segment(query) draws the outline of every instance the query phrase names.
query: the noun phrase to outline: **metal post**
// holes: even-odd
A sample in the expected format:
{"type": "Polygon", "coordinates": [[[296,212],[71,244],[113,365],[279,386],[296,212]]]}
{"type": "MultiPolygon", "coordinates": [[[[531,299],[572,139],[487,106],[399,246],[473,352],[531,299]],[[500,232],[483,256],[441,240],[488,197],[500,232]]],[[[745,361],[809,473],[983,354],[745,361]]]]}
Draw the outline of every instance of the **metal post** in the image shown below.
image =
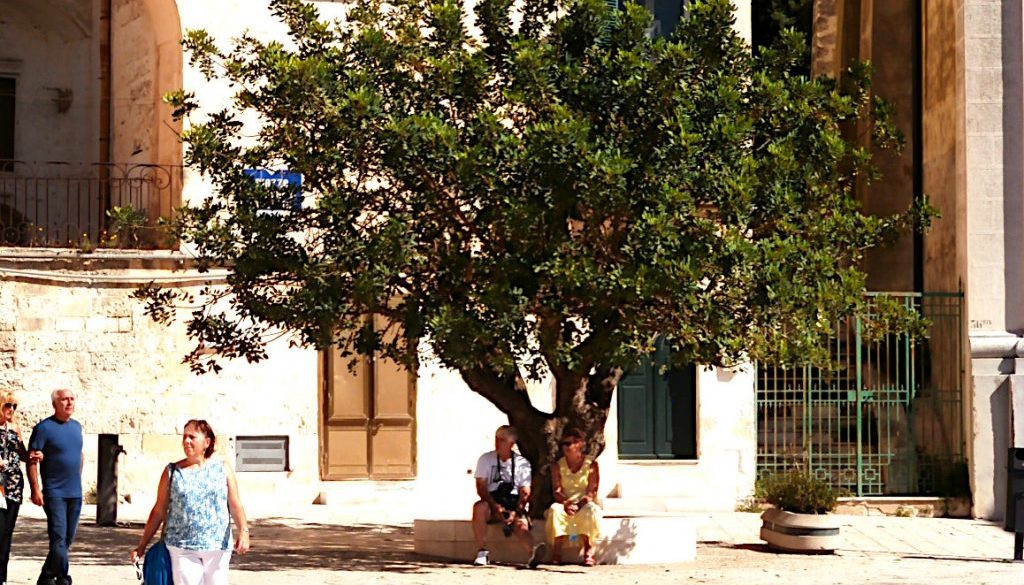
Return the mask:
{"type": "Polygon", "coordinates": [[[863,435],[862,420],[862,400],[863,388],[862,365],[861,328],[861,320],[859,316],[855,318],[856,383],[856,439],[857,497],[863,496],[863,448],[862,439],[863,435]]]}
{"type": "Polygon", "coordinates": [[[1015,528],[1014,561],[1024,561],[1024,492],[1018,492],[1014,494],[1007,493],[1007,498],[1015,498],[1016,505],[1014,510],[1015,516],[1015,528]]]}
{"type": "Polygon", "coordinates": [[[103,526],[112,526],[116,524],[117,514],[117,466],[118,456],[125,451],[119,443],[119,436],[115,434],[100,434],[98,438],[97,498],[96,524],[103,526]]]}
{"type": "Polygon", "coordinates": [[[802,433],[801,437],[805,450],[807,459],[806,464],[806,472],[813,475],[814,461],[814,442],[809,438],[813,436],[814,431],[813,426],[813,405],[811,399],[811,394],[812,386],[811,382],[812,374],[810,366],[804,366],[803,384],[802,433]]]}

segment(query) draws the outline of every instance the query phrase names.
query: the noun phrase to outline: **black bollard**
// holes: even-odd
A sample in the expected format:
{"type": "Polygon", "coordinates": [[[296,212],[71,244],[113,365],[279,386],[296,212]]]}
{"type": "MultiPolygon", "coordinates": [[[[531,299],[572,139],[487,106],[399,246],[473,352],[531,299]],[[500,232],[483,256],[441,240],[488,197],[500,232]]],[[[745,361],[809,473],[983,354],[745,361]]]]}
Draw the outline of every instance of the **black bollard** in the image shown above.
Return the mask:
{"type": "Polygon", "coordinates": [[[1024,493],[1017,493],[1014,495],[1016,500],[1015,513],[1015,533],[1014,556],[1014,561],[1024,561],[1024,493]]]}
{"type": "Polygon", "coordinates": [[[1004,518],[1005,529],[1015,533],[1014,556],[1014,561],[1024,561],[1024,448],[1012,448],[1008,449],[1007,470],[1006,511],[1004,518]]]}
{"type": "Polygon", "coordinates": [[[111,526],[116,525],[117,515],[117,464],[119,454],[125,453],[119,442],[119,436],[115,434],[99,434],[98,439],[97,497],[96,525],[111,526]]]}

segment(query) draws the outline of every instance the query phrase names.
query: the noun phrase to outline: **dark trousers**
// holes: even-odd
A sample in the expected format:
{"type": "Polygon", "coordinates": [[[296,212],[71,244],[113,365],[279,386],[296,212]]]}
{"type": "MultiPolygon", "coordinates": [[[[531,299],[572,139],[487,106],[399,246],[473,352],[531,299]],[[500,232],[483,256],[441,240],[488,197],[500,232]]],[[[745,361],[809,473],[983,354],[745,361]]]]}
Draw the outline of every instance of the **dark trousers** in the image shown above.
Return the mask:
{"type": "Polygon", "coordinates": [[[43,507],[47,518],[47,530],[49,541],[49,551],[41,572],[39,581],[45,583],[54,581],[58,584],[69,583],[68,574],[68,551],[73,542],[80,514],[82,502],[82,498],[63,498],[46,494],[43,507]]]}
{"type": "Polygon", "coordinates": [[[10,554],[13,533],[21,504],[12,500],[8,499],[6,510],[0,510],[0,583],[7,583],[7,571],[10,554]]]}

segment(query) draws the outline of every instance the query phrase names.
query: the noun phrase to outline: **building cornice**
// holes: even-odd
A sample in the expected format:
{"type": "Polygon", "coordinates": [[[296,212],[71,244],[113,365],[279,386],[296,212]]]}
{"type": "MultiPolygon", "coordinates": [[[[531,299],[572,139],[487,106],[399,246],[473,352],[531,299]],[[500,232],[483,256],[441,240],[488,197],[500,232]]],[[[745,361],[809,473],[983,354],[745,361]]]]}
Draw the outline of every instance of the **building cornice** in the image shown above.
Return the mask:
{"type": "Polygon", "coordinates": [[[979,331],[968,333],[971,359],[992,358],[1019,358],[1024,357],[1024,337],[1012,332],[1002,331],[979,331]]]}

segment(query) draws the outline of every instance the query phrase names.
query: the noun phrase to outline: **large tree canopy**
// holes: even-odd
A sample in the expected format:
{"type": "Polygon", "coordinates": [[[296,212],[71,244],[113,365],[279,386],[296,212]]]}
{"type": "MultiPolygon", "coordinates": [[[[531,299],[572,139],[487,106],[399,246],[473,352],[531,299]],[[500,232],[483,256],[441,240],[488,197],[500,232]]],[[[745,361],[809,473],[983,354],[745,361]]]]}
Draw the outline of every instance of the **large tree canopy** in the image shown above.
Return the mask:
{"type": "MultiPolygon", "coordinates": [[[[872,100],[865,67],[855,67],[844,83],[789,74],[803,49],[800,35],[788,32],[774,48],[753,54],[734,29],[733,9],[726,0],[696,1],[669,40],[648,36],[649,14],[636,3],[611,13],[602,0],[480,0],[469,14],[460,0],[353,0],[341,22],[322,22],[314,6],[297,0],[272,0],[271,9],[288,27],[287,43],[240,37],[229,49],[199,30],[184,41],[192,59],[211,79],[227,81],[237,91],[230,108],[209,113],[186,92],[171,97],[179,115],[188,117],[186,162],[213,182],[215,193],[179,217],[179,236],[195,247],[203,264],[231,266],[227,287],[190,317],[189,332],[199,344],[228,356],[262,360],[264,339],[276,331],[292,331],[298,344],[364,354],[383,354],[413,366],[424,355],[460,372],[469,387],[494,403],[522,430],[521,449],[538,465],[557,451],[552,436],[568,423],[587,428],[598,446],[619,372],[653,350],[658,335],[668,338],[680,363],[729,364],[757,358],[814,359],[838,318],[862,309],[865,278],[859,266],[863,253],[921,216],[910,211],[890,218],[862,215],[852,189],[873,176],[868,140],[894,145],[897,140],[872,100]],[[302,172],[304,205],[294,209],[290,190],[255,181],[246,172],[254,167],[302,172]],[[558,394],[553,414],[535,409],[525,393],[525,379],[551,374],[558,394]]],[[[176,293],[151,288],[143,292],[155,317],[167,319],[176,293]]],[[[204,350],[189,356],[199,370],[213,366],[204,350]]]]}

